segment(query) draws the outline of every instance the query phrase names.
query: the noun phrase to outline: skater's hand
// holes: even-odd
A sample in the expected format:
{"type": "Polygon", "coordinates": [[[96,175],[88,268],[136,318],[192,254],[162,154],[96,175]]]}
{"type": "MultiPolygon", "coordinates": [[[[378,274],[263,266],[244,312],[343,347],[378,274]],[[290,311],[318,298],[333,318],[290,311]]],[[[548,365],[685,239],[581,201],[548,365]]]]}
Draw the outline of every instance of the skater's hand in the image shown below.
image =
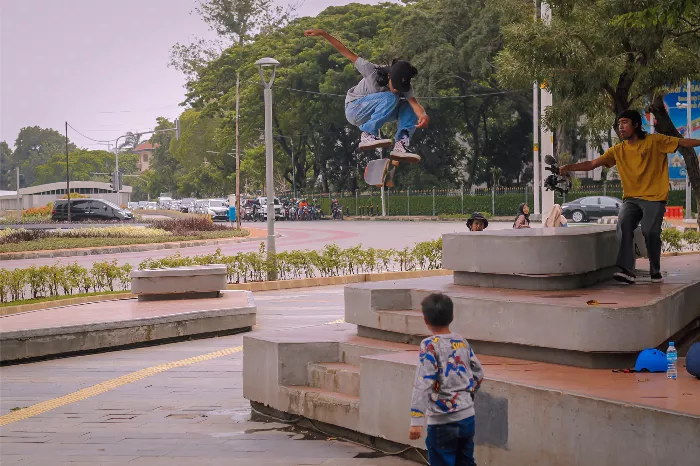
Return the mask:
{"type": "Polygon", "coordinates": [[[409,436],[411,440],[417,440],[421,438],[423,426],[411,426],[409,433],[409,436]]]}
{"type": "Polygon", "coordinates": [[[418,128],[427,128],[429,124],[430,120],[429,115],[428,117],[427,113],[423,113],[419,118],[418,122],[416,126],[418,128]]]}
{"type": "Polygon", "coordinates": [[[304,31],[304,35],[308,37],[315,36],[324,36],[326,33],[326,31],[322,29],[309,29],[311,30],[306,30],[304,31]]]}

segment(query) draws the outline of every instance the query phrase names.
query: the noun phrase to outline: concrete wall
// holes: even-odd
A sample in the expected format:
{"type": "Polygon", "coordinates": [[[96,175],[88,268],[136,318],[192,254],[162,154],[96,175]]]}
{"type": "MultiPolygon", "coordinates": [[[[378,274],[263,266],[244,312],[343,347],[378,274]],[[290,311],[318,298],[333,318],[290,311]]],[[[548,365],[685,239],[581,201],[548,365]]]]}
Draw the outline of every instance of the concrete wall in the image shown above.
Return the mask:
{"type": "MultiPolygon", "coordinates": [[[[624,465],[647,466],[687,466],[696,463],[700,455],[700,418],[648,408],[499,380],[486,379],[476,399],[476,457],[479,463],[495,466],[529,465],[536,466],[617,466],[624,465]]],[[[303,343],[291,332],[244,337],[244,397],[285,412],[303,416],[402,444],[424,448],[424,438],[414,442],[408,439],[410,404],[418,352],[406,351],[360,357],[361,372],[359,413],[302,385],[308,384],[306,367],[309,362],[335,362],[340,341],[353,332],[337,332],[334,337],[303,343]]]]}
{"type": "MultiPolygon", "coordinates": [[[[584,352],[635,352],[661,344],[700,316],[700,311],[696,303],[700,302],[700,281],[673,290],[644,305],[618,308],[587,306],[584,301],[580,305],[544,304],[536,299],[513,301],[499,294],[489,297],[472,297],[464,293],[452,294],[455,312],[452,328],[470,340],[516,344],[584,352]]],[[[449,276],[427,280],[402,280],[390,282],[354,284],[345,288],[345,321],[357,325],[409,335],[426,335],[428,331],[419,312],[410,313],[393,311],[418,310],[422,298],[434,291],[445,291],[450,295],[449,276]]]]}

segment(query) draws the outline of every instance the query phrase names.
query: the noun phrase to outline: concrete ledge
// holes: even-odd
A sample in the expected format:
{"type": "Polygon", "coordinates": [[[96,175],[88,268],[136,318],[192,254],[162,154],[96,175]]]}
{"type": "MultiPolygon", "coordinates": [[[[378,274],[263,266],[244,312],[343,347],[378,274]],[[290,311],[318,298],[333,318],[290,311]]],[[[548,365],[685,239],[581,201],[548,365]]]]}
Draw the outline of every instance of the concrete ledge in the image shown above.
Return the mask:
{"type": "Polygon", "coordinates": [[[5,316],[13,314],[51,308],[55,308],[73,305],[107,301],[135,299],[136,295],[129,293],[118,293],[114,294],[108,294],[92,296],[88,296],[60,299],[42,302],[21,305],[0,307],[0,316],[5,316]]]}
{"type": "Polygon", "coordinates": [[[167,299],[168,295],[176,296],[181,295],[203,295],[213,295],[218,296],[219,291],[225,289],[227,284],[227,266],[220,264],[188,266],[158,269],[136,270],[131,272],[131,291],[141,299],[167,299]]]}
{"type": "Polygon", "coordinates": [[[230,291],[221,298],[181,301],[140,302],[136,300],[96,303],[35,312],[50,312],[50,320],[61,322],[72,316],[74,324],[52,326],[43,320],[41,314],[24,313],[0,319],[0,364],[67,354],[74,354],[122,347],[203,335],[233,333],[250,329],[255,323],[256,308],[251,295],[245,292],[230,291]]]}
{"type": "MultiPolygon", "coordinates": [[[[700,453],[700,405],[694,402],[700,388],[689,374],[679,371],[679,380],[670,384],[663,374],[614,374],[607,370],[592,370],[479,355],[487,377],[476,399],[477,445],[476,457],[479,463],[500,466],[519,464],[544,466],[632,465],[655,466],[659,464],[684,465],[693,463],[700,453]]],[[[416,441],[408,440],[410,403],[418,355],[416,350],[383,351],[365,346],[368,352],[360,357],[360,381],[359,402],[335,393],[306,386],[309,377],[304,368],[339,359],[337,351],[354,339],[352,326],[345,324],[320,328],[258,334],[244,337],[244,396],[252,402],[255,409],[275,410],[341,427],[337,432],[354,440],[363,438],[371,443],[387,441],[396,449],[397,444],[424,449],[424,438],[416,441]]],[[[355,344],[368,345],[368,338],[355,344]]]]}
{"type": "MultiPolygon", "coordinates": [[[[664,284],[640,283],[631,287],[610,282],[575,291],[532,291],[468,287],[453,285],[448,277],[442,277],[355,284],[345,287],[345,321],[360,326],[398,334],[408,337],[429,335],[420,312],[420,301],[431,292],[444,292],[453,299],[455,312],[452,329],[470,340],[585,353],[606,359],[606,353],[636,353],[646,348],[659,346],[672,337],[680,337],[690,324],[700,318],[700,256],[681,256],[664,259],[663,266],[668,275],[664,284]]],[[[581,359],[577,357],[570,360],[555,359],[561,364],[580,364],[581,359]]],[[[542,352],[530,351],[533,358],[542,352]]]]}
{"type": "Polygon", "coordinates": [[[501,230],[443,234],[443,268],[459,272],[478,274],[472,277],[462,276],[462,282],[478,283],[485,287],[490,281],[501,287],[545,290],[550,289],[575,288],[578,283],[585,283],[605,278],[609,268],[614,266],[617,253],[616,234],[612,227],[602,227],[501,230]],[[549,280],[549,277],[559,277],[559,280],[549,280]]]}
{"type": "Polygon", "coordinates": [[[444,276],[452,275],[452,270],[438,269],[436,270],[422,270],[391,272],[369,273],[332,277],[324,277],[271,281],[243,283],[239,284],[229,284],[226,289],[231,290],[243,290],[255,292],[283,290],[286,289],[320,286],[345,285],[349,284],[413,278],[444,276]]]}
{"type": "Polygon", "coordinates": [[[491,288],[504,288],[539,291],[574,290],[591,286],[612,279],[614,273],[619,270],[616,266],[605,268],[578,274],[536,275],[519,275],[478,273],[454,271],[454,284],[458,285],[491,288]]]}

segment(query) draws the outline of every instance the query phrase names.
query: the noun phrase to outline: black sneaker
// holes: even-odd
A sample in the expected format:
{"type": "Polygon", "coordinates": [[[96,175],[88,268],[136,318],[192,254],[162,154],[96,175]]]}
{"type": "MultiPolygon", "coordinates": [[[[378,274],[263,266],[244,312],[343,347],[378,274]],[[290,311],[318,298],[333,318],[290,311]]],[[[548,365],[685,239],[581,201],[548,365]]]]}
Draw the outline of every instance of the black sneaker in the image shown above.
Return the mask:
{"type": "Polygon", "coordinates": [[[359,150],[366,150],[377,149],[381,148],[390,147],[392,143],[391,139],[383,139],[366,132],[362,132],[360,142],[358,146],[359,150]]]}
{"type": "Polygon", "coordinates": [[[659,273],[651,275],[651,282],[654,283],[661,283],[665,280],[664,279],[661,273],[659,273]]]}
{"type": "Polygon", "coordinates": [[[390,154],[391,158],[407,163],[420,163],[421,157],[413,152],[408,148],[407,139],[401,139],[395,143],[394,147],[390,154]]]}
{"type": "Polygon", "coordinates": [[[629,284],[634,284],[636,281],[636,277],[634,274],[622,269],[622,270],[613,274],[613,277],[616,281],[629,284]]]}

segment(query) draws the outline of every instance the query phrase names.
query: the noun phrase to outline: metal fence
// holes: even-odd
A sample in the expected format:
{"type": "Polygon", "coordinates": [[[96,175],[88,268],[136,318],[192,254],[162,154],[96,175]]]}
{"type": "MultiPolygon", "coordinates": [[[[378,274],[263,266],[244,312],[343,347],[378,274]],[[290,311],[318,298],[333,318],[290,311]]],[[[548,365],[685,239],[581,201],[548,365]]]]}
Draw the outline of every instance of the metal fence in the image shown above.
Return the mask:
{"type": "MultiPolygon", "coordinates": [[[[459,189],[444,189],[436,188],[419,190],[409,189],[401,190],[385,189],[385,204],[386,214],[390,216],[432,216],[455,217],[469,215],[473,212],[481,212],[495,216],[515,216],[521,203],[533,203],[533,192],[530,186],[519,187],[475,188],[471,190],[459,189]]],[[[347,215],[364,216],[377,216],[382,214],[381,190],[377,188],[366,191],[321,193],[315,192],[302,194],[297,192],[297,198],[305,198],[310,201],[317,200],[324,212],[329,213],[332,199],[338,199],[347,215]]],[[[579,186],[563,196],[555,194],[555,203],[562,204],[585,196],[607,196],[622,198],[622,188],[620,182],[608,182],[592,185],[579,186]]],[[[685,190],[672,190],[669,195],[669,205],[684,205],[685,190]]],[[[292,197],[292,192],[280,193],[279,197],[292,197]]]]}

